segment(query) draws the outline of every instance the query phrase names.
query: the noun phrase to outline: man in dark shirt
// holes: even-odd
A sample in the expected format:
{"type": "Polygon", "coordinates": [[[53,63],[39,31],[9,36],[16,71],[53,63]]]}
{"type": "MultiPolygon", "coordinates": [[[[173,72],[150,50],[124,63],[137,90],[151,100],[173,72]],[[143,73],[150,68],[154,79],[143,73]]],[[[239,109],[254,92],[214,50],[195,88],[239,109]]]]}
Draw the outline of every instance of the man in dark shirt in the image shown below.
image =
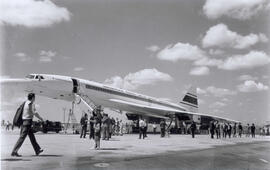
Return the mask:
{"type": "Polygon", "coordinates": [[[251,132],[252,138],[255,138],[255,128],[256,130],[254,123],[253,123],[251,127],[251,132]]]}
{"type": "Polygon", "coordinates": [[[81,129],[82,127],[81,132],[80,138],[83,138],[81,137],[85,138],[86,134],[87,126],[88,117],[86,113],[81,119],[80,123],[81,125],[81,129]]]}
{"type": "Polygon", "coordinates": [[[228,130],[227,130],[229,138],[231,138],[231,135],[232,127],[228,122],[228,130]]]}
{"type": "Polygon", "coordinates": [[[90,127],[89,139],[94,139],[94,122],[95,118],[94,120],[94,114],[90,117],[89,122],[89,129],[90,127]]]}
{"type": "Polygon", "coordinates": [[[233,127],[233,137],[236,137],[236,127],[237,129],[236,122],[233,127]]]}
{"type": "Polygon", "coordinates": [[[240,122],[238,126],[239,137],[241,138],[242,133],[243,129],[242,125],[241,124],[240,122]]]}
{"type": "Polygon", "coordinates": [[[193,138],[195,137],[196,125],[196,124],[193,120],[192,123],[190,127],[192,135],[192,139],[193,138]]]}
{"type": "Polygon", "coordinates": [[[211,121],[210,124],[210,130],[211,138],[214,139],[215,127],[214,121],[211,121]]]}

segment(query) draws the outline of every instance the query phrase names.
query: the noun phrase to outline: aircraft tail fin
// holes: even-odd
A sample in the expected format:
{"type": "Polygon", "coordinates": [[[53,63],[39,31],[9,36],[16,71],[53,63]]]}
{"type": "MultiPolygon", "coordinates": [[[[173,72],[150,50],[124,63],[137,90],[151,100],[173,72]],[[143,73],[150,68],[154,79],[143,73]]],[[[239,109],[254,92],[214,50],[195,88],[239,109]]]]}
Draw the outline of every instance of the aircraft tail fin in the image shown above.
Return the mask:
{"type": "Polygon", "coordinates": [[[198,101],[197,92],[197,88],[196,88],[192,86],[188,89],[188,90],[186,94],[184,96],[182,100],[181,102],[180,100],[180,105],[188,109],[189,111],[194,112],[198,112],[198,101]]]}

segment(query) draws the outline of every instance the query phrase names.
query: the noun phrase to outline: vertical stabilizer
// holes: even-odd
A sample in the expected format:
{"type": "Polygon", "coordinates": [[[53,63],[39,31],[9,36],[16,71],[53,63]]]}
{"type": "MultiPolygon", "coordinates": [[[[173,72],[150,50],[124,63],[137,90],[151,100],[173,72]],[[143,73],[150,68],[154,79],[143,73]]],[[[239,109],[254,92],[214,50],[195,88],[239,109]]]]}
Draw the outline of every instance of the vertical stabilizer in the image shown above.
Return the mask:
{"type": "Polygon", "coordinates": [[[191,86],[180,103],[180,105],[186,108],[187,108],[188,111],[194,112],[198,112],[198,101],[197,92],[197,88],[196,88],[192,86],[191,86]]]}

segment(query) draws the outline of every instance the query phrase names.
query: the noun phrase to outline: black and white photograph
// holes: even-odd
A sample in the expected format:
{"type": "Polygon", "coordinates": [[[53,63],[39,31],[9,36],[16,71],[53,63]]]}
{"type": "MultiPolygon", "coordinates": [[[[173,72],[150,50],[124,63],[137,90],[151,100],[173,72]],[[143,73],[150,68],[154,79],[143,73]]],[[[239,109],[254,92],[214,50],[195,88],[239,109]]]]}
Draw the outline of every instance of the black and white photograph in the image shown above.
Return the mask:
{"type": "Polygon", "coordinates": [[[165,170],[225,170],[229,169],[242,170],[263,170],[270,169],[270,6],[270,0],[0,0],[0,103],[1,139],[0,146],[2,170],[89,170],[165,170]]]}

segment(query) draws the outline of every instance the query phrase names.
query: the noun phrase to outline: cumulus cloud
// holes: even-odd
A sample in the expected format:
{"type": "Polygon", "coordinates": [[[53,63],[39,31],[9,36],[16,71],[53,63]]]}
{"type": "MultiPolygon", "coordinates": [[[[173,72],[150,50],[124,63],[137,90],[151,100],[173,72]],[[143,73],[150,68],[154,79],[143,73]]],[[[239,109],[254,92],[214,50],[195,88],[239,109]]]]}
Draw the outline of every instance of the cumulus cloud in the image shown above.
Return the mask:
{"type": "Polygon", "coordinates": [[[204,14],[209,18],[212,19],[216,19],[221,17],[222,16],[226,16],[232,18],[243,20],[249,19],[260,11],[267,10],[269,3],[268,5],[268,0],[206,0],[206,2],[203,7],[204,14]]]}
{"type": "Polygon", "coordinates": [[[239,35],[239,34],[228,29],[227,25],[226,25],[222,23],[219,24],[214,26],[210,28],[209,29],[206,33],[202,40],[202,44],[204,48],[217,46],[222,48],[229,47],[237,49],[244,49],[256,44],[256,43],[263,42],[268,42],[268,38],[263,34],[261,33],[257,34],[253,34],[253,33],[246,36],[239,35]]]}
{"type": "Polygon", "coordinates": [[[203,99],[198,99],[198,105],[202,105],[206,103],[203,99]]]}
{"type": "Polygon", "coordinates": [[[200,89],[202,88],[197,88],[197,93],[200,94],[206,94],[207,93],[206,90],[200,89]]]}
{"type": "Polygon", "coordinates": [[[269,64],[270,62],[270,58],[265,52],[257,51],[251,51],[247,54],[243,55],[237,55],[227,58],[223,63],[218,66],[218,68],[226,70],[231,70],[244,69],[257,67],[269,64]]]}
{"type": "Polygon", "coordinates": [[[238,93],[236,92],[228,89],[213,87],[215,86],[210,86],[205,89],[200,89],[200,91],[198,91],[198,94],[207,94],[214,95],[216,97],[222,97],[226,96],[235,95],[238,93]]]}
{"type": "Polygon", "coordinates": [[[255,77],[254,77],[250,75],[241,75],[239,78],[240,81],[251,80],[256,80],[259,78],[255,77]]]}
{"type": "Polygon", "coordinates": [[[58,23],[64,21],[69,21],[70,17],[70,13],[66,8],[60,7],[56,5],[52,2],[49,0],[35,1],[37,0],[2,0],[0,7],[1,14],[0,17],[0,24],[8,24],[13,26],[17,26],[18,25],[32,28],[35,27],[48,27],[55,23],[58,23]]]}
{"type": "Polygon", "coordinates": [[[22,62],[26,62],[31,60],[31,57],[28,56],[24,53],[21,52],[17,53],[14,55],[17,59],[18,57],[18,60],[22,62]]]}
{"type": "Polygon", "coordinates": [[[219,59],[212,58],[206,57],[199,59],[193,62],[195,63],[192,64],[199,66],[218,66],[222,64],[223,64],[223,60],[219,59]]]}
{"type": "Polygon", "coordinates": [[[81,71],[85,69],[82,67],[76,67],[72,70],[77,71],[81,71]]]}
{"type": "Polygon", "coordinates": [[[187,43],[182,43],[180,42],[174,45],[169,45],[162,50],[157,54],[158,59],[163,60],[165,60],[175,62],[179,60],[196,60],[200,58],[205,57],[205,52],[198,47],[187,43]]]}
{"type": "Polygon", "coordinates": [[[40,50],[40,56],[39,61],[43,63],[45,63],[52,62],[52,58],[56,56],[56,52],[53,52],[49,50],[50,51],[46,51],[42,50],[41,52],[40,50]]]}
{"type": "Polygon", "coordinates": [[[209,52],[209,54],[214,56],[219,55],[221,55],[225,53],[223,50],[216,49],[214,50],[215,49],[210,49],[209,52]]]}
{"type": "Polygon", "coordinates": [[[197,67],[193,68],[190,72],[190,75],[197,75],[195,76],[208,75],[209,73],[209,68],[205,66],[201,66],[203,67],[197,67]]]}
{"type": "Polygon", "coordinates": [[[238,85],[238,90],[241,92],[252,92],[261,91],[268,90],[269,88],[269,87],[259,82],[257,84],[255,81],[251,80],[248,80],[246,81],[242,84],[238,85]]]}
{"type": "Polygon", "coordinates": [[[112,86],[129,90],[133,90],[138,88],[141,86],[145,85],[149,85],[154,84],[159,81],[172,81],[173,79],[170,75],[159,71],[157,69],[153,68],[154,69],[144,69],[134,73],[130,73],[124,77],[117,76],[111,77],[113,78],[106,79],[104,83],[112,86]]]}
{"type": "Polygon", "coordinates": [[[156,45],[153,45],[146,48],[146,49],[152,52],[156,52],[161,49],[156,45]]]}

